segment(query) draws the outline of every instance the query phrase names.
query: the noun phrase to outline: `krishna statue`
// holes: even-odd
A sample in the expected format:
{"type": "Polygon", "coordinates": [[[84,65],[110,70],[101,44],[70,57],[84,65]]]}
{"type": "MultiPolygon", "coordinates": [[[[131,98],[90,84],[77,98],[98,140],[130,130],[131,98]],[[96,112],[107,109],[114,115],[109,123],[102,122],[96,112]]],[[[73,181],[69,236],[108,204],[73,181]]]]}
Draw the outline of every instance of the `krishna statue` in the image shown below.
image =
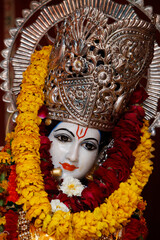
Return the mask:
{"type": "Polygon", "coordinates": [[[1,64],[5,70],[0,75],[4,82],[1,87],[6,92],[2,100],[9,103],[7,110],[10,114],[7,126],[6,144],[0,153],[0,188],[1,194],[0,231],[0,239],[15,240],[88,240],[104,239],[111,240],[130,240],[145,239],[147,235],[147,228],[143,213],[146,204],[141,195],[142,191],[148,180],[153,168],[151,159],[154,150],[151,135],[155,135],[155,127],[159,127],[160,115],[157,111],[160,88],[160,49],[154,37],[160,30],[160,17],[152,12],[152,7],[144,7],[143,0],[128,0],[124,1],[104,0],[63,0],[56,5],[53,0],[31,1],[31,9],[22,10],[23,18],[16,19],[16,28],[10,30],[11,38],[4,40],[7,48],[1,52],[5,59],[1,64]]]}

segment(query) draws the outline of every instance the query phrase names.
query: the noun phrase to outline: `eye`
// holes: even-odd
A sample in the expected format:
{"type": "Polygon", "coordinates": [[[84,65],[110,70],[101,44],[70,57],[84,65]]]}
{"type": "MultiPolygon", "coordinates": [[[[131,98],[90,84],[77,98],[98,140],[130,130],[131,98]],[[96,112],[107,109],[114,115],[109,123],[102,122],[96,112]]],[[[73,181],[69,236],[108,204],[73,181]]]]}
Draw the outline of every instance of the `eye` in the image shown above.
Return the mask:
{"type": "Polygon", "coordinates": [[[64,134],[59,134],[61,135],[56,135],[53,137],[57,138],[60,142],[71,142],[72,141],[70,137],[64,134]]]}
{"type": "Polygon", "coordinates": [[[97,147],[94,143],[90,142],[84,142],[82,145],[85,149],[89,151],[93,151],[93,150],[97,149],[97,147]]]}

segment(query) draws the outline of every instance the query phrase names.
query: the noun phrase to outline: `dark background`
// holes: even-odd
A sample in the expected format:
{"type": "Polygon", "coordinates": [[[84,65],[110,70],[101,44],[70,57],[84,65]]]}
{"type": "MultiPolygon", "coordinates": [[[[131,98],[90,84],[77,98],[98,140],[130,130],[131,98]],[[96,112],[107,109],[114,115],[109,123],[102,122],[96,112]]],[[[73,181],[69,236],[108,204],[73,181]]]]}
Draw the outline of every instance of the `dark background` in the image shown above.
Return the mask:
{"type": "MultiPolygon", "coordinates": [[[[144,198],[147,202],[147,207],[144,215],[147,221],[147,225],[149,229],[149,234],[147,238],[147,240],[160,240],[160,146],[159,141],[160,133],[160,129],[157,129],[157,133],[155,138],[154,136],[155,143],[154,146],[156,150],[154,153],[155,157],[153,161],[154,163],[154,169],[148,183],[143,192],[143,196],[144,198]]],[[[5,106],[2,100],[1,100],[4,93],[0,90],[0,146],[4,145],[5,131],[5,121],[6,123],[5,116],[5,106]]],[[[6,48],[3,42],[4,38],[4,25],[6,20],[4,20],[4,2],[8,0],[0,0],[0,51],[6,48]]],[[[22,17],[21,13],[22,9],[26,9],[30,7],[29,6],[30,0],[14,0],[15,2],[15,17],[22,17]]],[[[146,6],[149,5],[153,6],[153,8],[154,12],[160,14],[160,0],[144,0],[146,6]]],[[[158,42],[160,42],[160,33],[157,37],[158,42]]],[[[0,55],[0,60],[4,60],[3,59],[0,55]]],[[[58,3],[59,0],[57,0],[58,3]]],[[[10,19],[7,20],[10,21],[10,19]]],[[[118,0],[116,1],[119,2],[118,0]]]]}

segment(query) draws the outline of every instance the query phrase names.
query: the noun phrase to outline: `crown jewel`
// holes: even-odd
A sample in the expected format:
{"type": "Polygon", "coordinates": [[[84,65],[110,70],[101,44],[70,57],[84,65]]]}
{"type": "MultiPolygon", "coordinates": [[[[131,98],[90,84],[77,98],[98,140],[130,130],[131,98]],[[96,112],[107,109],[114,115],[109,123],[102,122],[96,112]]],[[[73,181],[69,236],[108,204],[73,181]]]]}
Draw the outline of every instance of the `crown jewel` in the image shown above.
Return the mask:
{"type": "Polygon", "coordinates": [[[131,20],[121,20],[109,25],[108,20],[106,15],[96,9],[85,8],[76,11],[57,26],[57,35],[53,49],[50,57],[49,72],[49,77],[46,83],[46,103],[49,109],[49,117],[53,119],[67,121],[90,127],[97,128],[102,130],[109,131],[113,128],[116,120],[123,111],[128,101],[131,94],[148,67],[152,59],[153,53],[153,36],[154,28],[152,24],[137,19],[131,20]]]}

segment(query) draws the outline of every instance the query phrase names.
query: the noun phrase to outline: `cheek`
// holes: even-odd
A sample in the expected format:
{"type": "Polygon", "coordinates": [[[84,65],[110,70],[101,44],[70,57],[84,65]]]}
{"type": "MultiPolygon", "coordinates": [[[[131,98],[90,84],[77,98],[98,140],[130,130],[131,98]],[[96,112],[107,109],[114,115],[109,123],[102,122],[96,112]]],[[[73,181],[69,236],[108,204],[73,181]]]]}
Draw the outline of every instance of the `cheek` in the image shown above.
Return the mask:
{"type": "Polygon", "coordinates": [[[93,166],[97,159],[98,151],[99,150],[94,151],[90,151],[85,150],[81,151],[81,152],[79,156],[79,171],[86,173],[88,173],[88,172],[93,166]]]}
{"type": "Polygon", "coordinates": [[[67,148],[68,150],[69,146],[66,146],[67,144],[66,145],[59,142],[60,141],[55,140],[52,144],[50,149],[50,153],[52,157],[52,162],[55,166],[56,168],[58,164],[59,167],[59,162],[63,161],[65,158],[67,152],[67,148]]]}

